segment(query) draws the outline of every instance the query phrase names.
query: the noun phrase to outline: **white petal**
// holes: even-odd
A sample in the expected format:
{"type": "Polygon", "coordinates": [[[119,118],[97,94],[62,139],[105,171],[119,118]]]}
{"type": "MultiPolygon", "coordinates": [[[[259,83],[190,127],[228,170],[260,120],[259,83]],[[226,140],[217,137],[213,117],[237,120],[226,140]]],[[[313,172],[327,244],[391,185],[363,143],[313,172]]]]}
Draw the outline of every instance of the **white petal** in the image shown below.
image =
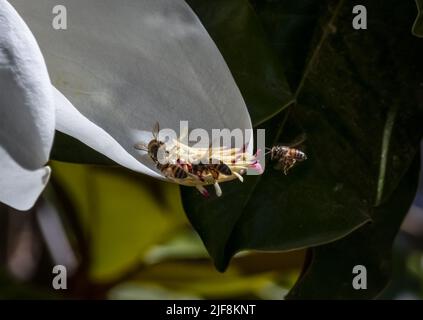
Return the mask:
{"type": "Polygon", "coordinates": [[[47,162],[52,144],[55,124],[55,115],[50,82],[45,63],[36,41],[28,28],[10,4],[4,0],[0,0],[0,140],[0,144],[11,156],[14,160],[22,166],[29,169],[38,169],[47,162]]]}
{"type": "Polygon", "coordinates": [[[76,137],[92,148],[99,150],[105,155],[119,164],[133,170],[147,174],[160,179],[163,179],[163,177],[142,164],[126,151],[116,140],[100,127],[90,121],[79,112],[60,91],[54,88],[55,100],[56,106],[57,130],[72,136],[76,137]]]}
{"type": "Polygon", "coordinates": [[[50,175],[51,170],[48,166],[35,170],[28,170],[19,166],[1,146],[0,151],[1,167],[0,172],[1,176],[0,183],[0,201],[16,209],[24,211],[29,209],[32,207],[47,183],[50,175]]]}
{"type": "Polygon", "coordinates": [[[19,210],[27,210],[32,206],[47,183],[50,172],[49,167],[43,167],[48,160],[54,134],[55,116],[51,86],[44,60],[35,39],[28,28],[10,4],[4,0],[0,0],[0,201],[19,210]]]}
{"type": "MultiPolygon", "coordinates": [[[[251,122],[245,104],[225,62],[220,53],[199,20],[183,0],[63,0],[59,2],[67,8],[68,29],[63,31],[52,28],[52,8],[58,4],[56,0],[12,0],[37,37],[44,53],[54,85],[67,97],[80,113],[108,133],[127,153],[110,149],[109,142],[100,141],[104,135],[92,136],[91,129],[82,130],[76,122],[69,122],[64,118],[58,117],[58,129],[68,133],[120,163],[130,163],[142,153],[134,149],[134,144],[148,138],[155,122],[159,121],[161,128],[171,128],[179,132],[179,120],[188,120],[191,128],[204,128],[210,132],[212,128],[251,128],[251,122]],[[108,145],[109,149],[105,150],[104,145],[108,145]]],[[[144,164],[153,167],[151,161],[145,156],[140,159],[144,164]]],[[[136,170],[145,172],[144,168],[136,170]]],[[[132,164],[125,165],[134,168],[132,164]]]]}

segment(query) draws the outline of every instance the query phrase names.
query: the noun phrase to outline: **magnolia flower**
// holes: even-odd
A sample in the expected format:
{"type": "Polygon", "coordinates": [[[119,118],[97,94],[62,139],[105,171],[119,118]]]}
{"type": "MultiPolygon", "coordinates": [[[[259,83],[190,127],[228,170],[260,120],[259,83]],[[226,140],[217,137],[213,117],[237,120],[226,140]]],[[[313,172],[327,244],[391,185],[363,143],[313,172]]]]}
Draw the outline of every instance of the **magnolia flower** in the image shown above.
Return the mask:
{"type": "MultiPolygon", "coordinates": [[[[55,30],[52,25],[52,10],[57,4],[57,0],[14,0],[9,2],[0,0],[0,176],[0,201],[21,210],[31,207],[46,184],[50,171],[45,165],[48,160],[53,138],[54,128],[79,140],[123,166],[159,179],[165,179],[147,154],[134,148],[140,141],[146,143],[152,139],[151,129],[157,120],[163,128],[178,129],[180,120],[188,120],[191,128],[202,128],[210,132],[212,128],[251,129],[251,121],[241,95],[222,56],[195,14],[183,0],[62,0],[60,4],[66,6],[68,18],[67,30],[55,30]],[[39,46],[45,58],[46,67],[39,46]]],[[[247,138],[248,152],[252,150],[252,132],[247,138]]]]}

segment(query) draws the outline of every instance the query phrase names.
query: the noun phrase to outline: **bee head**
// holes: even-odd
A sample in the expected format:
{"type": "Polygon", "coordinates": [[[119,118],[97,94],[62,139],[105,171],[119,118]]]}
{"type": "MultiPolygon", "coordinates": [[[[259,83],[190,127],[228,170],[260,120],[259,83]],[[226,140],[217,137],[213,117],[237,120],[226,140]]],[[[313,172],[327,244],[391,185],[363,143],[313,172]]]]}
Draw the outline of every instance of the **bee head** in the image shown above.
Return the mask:
{"type": "Polygon", "coordinates": [[[154,139],[150,141],[148,145],[148,153],[151,158],[155,161],[157,161],[157,156],[159,148],[164,144],[164,143],[155,139],[154,139]]]}
{"type": "Polygon", "coordinates": [[[301,161],[307,160],[307,156],[304,152],[300,152],[300,157],[301,161]]]}

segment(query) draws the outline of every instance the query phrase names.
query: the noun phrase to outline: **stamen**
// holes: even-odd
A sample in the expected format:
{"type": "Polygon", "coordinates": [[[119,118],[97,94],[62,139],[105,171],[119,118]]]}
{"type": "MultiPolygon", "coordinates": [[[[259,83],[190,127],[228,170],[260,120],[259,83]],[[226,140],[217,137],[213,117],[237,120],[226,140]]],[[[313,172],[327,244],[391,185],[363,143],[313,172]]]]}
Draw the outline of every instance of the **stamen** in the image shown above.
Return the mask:
{"type": "Polygon", "coordinates": [[[261,174],[263,173],[263,169],[260,163],[259,162],[255,163],[253,166],[252,164],[252,168],[254,168],[257,172],[261,174]]]}
{"type": "Polygon", "coordinates": [[[209,193],[206,188],[201,185],[196,185],[197,190],[205,197],[207,198],[209,197],[209,193]]]}
{"type": "Polygon", "coordinates": [[[216,194],[219,198],[222,194],[222,191],[218,183],[219,182],[215,182],[214,185],[216,194]]]}

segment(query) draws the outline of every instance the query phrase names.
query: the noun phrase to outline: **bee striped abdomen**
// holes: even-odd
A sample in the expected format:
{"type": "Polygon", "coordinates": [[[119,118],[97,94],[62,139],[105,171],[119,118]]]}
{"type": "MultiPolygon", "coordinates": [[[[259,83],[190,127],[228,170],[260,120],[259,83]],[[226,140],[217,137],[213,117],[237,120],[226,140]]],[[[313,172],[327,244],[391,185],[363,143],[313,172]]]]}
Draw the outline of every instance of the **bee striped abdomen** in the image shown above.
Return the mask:
{"type": "Polygon", "coordinates": [[[193,165],[192,166],[192,173],[196,175],[202,180],[206,175],[211,174],[214,179],[216,180],[218,179],[220,174],[226,175],[228,176],[232,175],[232,172],[228,165],[227,165],[221,161],[217,164],[212,162],[216,162],[217,161],[212,161],[212,159],[210,159],[210,163],[208,164],[201,163],[193,165]]]}
{"type": "Polygon", "coordinates": [[[293,154],[293,156],[291,156],[297,160],[301,161],[306,159],[306,157],[305,153],[300,150],[296,149],[290,149],[290,150],[293,154]]]}
{"type": "Polygon", "coordinates": [[[210,165],[208,165],[211,173],[215,179],[218,179],[219,175],[222,174],[228,176],[232,175],[232,172],[228,165],[227,166],[224,162],[215,160],[216,159],[209,159],[210,163],[210,165]]]}
{"type": "Polygon", "coordinates": [[[172,164],[163,164],[157,163],[157,167],[165,176],[174,178],[179,179],[183,179],[187,178],[188,174],[187,173],[183,168],[178,165],[172,164]]]}
{"type": "Polygon", "coordinates": [[[232,172],[228,165],[227,165],[222,162],[219,164],[215,165],[215,169],[219,172],[225,175],[229,176],[233,173],[232,172]]]}
{"type": "Polygon", "coordinates": [[[179,166],[175,166],[174,169],[174,177],[178,179],[185,179],[187,177],[187,173],[180,167],[179,166]]]}

